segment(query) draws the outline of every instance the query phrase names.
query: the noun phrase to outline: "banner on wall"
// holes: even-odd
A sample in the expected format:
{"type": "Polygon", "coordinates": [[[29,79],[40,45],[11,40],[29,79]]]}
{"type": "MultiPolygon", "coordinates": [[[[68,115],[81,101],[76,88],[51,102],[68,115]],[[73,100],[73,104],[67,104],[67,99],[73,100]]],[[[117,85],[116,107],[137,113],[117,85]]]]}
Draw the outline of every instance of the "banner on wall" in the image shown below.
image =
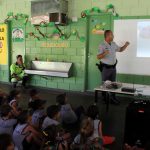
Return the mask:
{"type": "Polygon", "coordinates": [[[23,42],[24,40],[24,30],[21,28],[13,28],[12,33],[12,38],[13,42],[23,42]]]}
{"type": "Polygon", "coordinates": [[[7,33],[7,25],[5,24],[0,24],[0,65],[6,65],[7,63],[7,53],[8,49],[7,44],[8,44],[7,33]]]}

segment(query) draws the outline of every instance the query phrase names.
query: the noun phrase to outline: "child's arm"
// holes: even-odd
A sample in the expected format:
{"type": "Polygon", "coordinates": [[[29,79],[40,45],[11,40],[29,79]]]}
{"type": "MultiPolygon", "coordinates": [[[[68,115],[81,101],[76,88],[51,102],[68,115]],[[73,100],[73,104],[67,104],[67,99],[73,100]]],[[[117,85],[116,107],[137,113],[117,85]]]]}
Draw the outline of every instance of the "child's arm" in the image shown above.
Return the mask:
{"type": "Polygon", "coordinates": [[[34,135],[40,137],[42,134],[39,132],[34,128],[30,125],[26,128],[26,132],[30,132],[34,135]]]}
{"type": "Polygon", "coordinates": [[[16,116],[18,116],[20,113],[20,111],[18,111],[17,104],[15,101],[11,106],[12,108],[12,113],[16,116]]]}
{"type": "Polygon", "coordinates": [[[102,131],[102,122],[100,121],[98,128],[100,138],[104,137],[103,136],[102,131]]]}
{"type": "Polygon", "coordinates": [[[68,150],[68,146],[67,142],[63,142],[62,144],[60,143],[58,147],[58,150],[65,150],[63,149],[68,150]]]}

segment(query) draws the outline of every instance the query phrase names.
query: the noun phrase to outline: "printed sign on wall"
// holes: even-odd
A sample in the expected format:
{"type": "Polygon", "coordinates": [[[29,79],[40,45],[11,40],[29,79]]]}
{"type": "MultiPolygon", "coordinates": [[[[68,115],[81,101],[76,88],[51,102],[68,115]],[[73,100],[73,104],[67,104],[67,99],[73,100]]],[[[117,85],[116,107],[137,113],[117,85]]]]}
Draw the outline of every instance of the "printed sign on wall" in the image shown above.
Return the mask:
{"type": "Polygon", "coordinates": [[[0,24],[0,65],[6,65],[7,63],[7,52],[8,54],[7,50],[8,51],[7,43],[8,45],[7,32],[7,25],[5,24],[0,24]]]}
{"type": "Polygon", "coordinates": [[[46,42],[42,43],[41,47],[48,48],[68,48],[69,46],[69,42],[63,42],[59,43],[53,42],[46,42]]]}
{"type": "Polygon", "coordinates": [[[22,28],[14,28],[12,31],[12,38],[13,42],[23,42],[24,40],[24,32],[22,28]]]}

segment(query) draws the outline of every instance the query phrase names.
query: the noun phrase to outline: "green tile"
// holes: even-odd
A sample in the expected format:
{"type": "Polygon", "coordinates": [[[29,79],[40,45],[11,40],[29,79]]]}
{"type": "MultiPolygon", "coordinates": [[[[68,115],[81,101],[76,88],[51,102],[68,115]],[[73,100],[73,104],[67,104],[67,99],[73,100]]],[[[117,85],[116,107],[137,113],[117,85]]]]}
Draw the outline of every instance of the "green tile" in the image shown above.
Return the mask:
{"type": "Polygon", "coordinates": [[[85,48],[85,43],[84,42],[76,41],[71,41],[71,47],[74,48],[85,48]]]}
{"type": "Polygon", "coordinates": [[[71,56],[71,61],[75,63],[83,64],[84,62],[84,57],[82,56],[71,56]]]}
{"type": "Polygon", "coordinates": [[[77,48],[77,55],[80,56],[84,56],[85,54],[85,50],[86,52],[85,48],[77,48]]]}
{"type": "Polygon", "coordinates": [[[52,54],[55,55],[63,55],[64,53],[64,52],[63,48],[52,48],[52,54]]]}
{"type": "Polygon", "coordinates": [[[126,83],[134,83],[135,81],[135,79],[133,75],[126,75],[126,83]]]}
{"type": "Polygon", "coordinates": [[[9,73],[8,69],[7,71],[3,71],[3,75],[7,77],[8,79],[9,73]]]}
{"type": "Polygon", "coordinates": [[[8,65],[1,65],[0,69],[1,67],[1,70],[8,70],[8,65]]]}
{"type": "Polygon", "coordinates": [[[41,76],[39,77],[41,77],[40,80],[44,82],[47,82],[48,81],[47,77],[43,76],[45,77],[41,76]]]}
{"type": "Polygon", "coordinates": [[[34,80],[40,80],[42,78],[38,75],[31,75],[31,79],[34,80]]]}
{"type": "Polygon", "coordinates": [[[76,77],[76,84],[82,84],[83,86],[84,82],[84,77],[76,77]]]}
{"type": "Polygon", "coordinates": [[[37,86],[46,87],[47,86],[47,82],[46,81],[38,80],[37,79],[36,84],[37,86]]]}
{"type": "Polygon", "coordinates": [[[58,55],[50,55],[46,56],[49,58],[49,61],[57,61],[58,57],[58,55]]]}
{"type": "Polygon", "coordinates": [[[64,48],[64,55],[74,55],[72,56],[76,55],[76,48],[64,48]]]}
{"type": "Polygon", "coordinates": [[[47,87],[50,88],[57,88],[58,86],[57,82],[53,82],[49,81],[47,83],[47,87]]]}
{"type": "Polygon", "coordinates": [[[64,78],[60,77],[53,77],[52,80],[53,82],[57,82],[62,83],[64,82],[64,78]]]}
{"type": "Polygon", "coordinates": [[[52,54],[52,49],[50,48],[41,48],[40,51],[41,54],[45,53],[43,54],[49,54],[47,55],[52,54]]]}
{"type": "Polygon", "coordinates": [[[30,48],[26,48],[26,54],[30,54],[31,50],[30,52],[30,48]]]}
{"type": "Polygon", "coordinates": [[[36,80],[30,80],[27,82],[31,85],[36,85],[36,80]]]}
{"type": "Polygon", "coordinates": [[[76,79],[75,77],[71,77],[69,78],[64,78],[64,83],[74,83],[75,85],[76,79]]]}
{"type": "Polygon", "coordinates": [[[36,46],[36,45],[35,41],[27,41],[26,43],[26,47],[29,48],[35,48],[36,46]]]}
{"type": "Polygon", "coordinates": [[[30,51],[31,55],[32,53],[37,54],[38,53],[39,55],[40,51],[40,48],[31,48],[30,51]]]}
{"type": "Polygon", "coordinates": [[[71,62],[71,57],[67,55],[58,55],[57,60],[57,61],[62,62],[71,62]]]}
{"type": "Polygon", "coordinates": [[[125,82],[125,84],[127,80],[127,76],[124,74],[117,74],[117,81],[120,82],[125,82]]]}
{"type": "MultiPolygon", "coordinates": [[[[134,79],[133,82],[137,84],[143,84],[144,80],[143,76],[138,75],[134,75],[134,79]]],[[[131,81],[131,83],[132,83],[132,82],[131,81]]]]}
{"type": "Polygon", "coordinates": [[[150,76],[143,76],[143,84],[146,85],[150,85],[150,76]]]}
{"type": "Polygon", "coordinates": [[[70,84],[70,90],[75,91],[84,91],[84,85],[82,84],[70,84]]]}
{"type": "Polygon", "coordinates": [[[67,83],[58,83],[58,89],[70,90],[69,89],[69,84],[67,83]]]}
{"type": "Polygon", "coordinates": [[[43,44],[47,42],[45,41],[40,41],[37,40],[35,41],[36,45],[35,43],[36,47],[43,47],[43,44]]]}

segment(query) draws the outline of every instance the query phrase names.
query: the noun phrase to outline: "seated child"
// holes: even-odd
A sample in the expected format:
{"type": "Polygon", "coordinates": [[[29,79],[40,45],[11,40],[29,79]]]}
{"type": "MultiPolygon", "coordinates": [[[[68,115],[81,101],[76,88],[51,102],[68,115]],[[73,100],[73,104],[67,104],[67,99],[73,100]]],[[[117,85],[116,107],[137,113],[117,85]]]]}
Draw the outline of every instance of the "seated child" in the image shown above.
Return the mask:
{"type": "Polygon", "coordinates": [[[8,134],[0,134],[0,150],[15,150],[15,146],[14,146],[11,136],[8,134]]]}
{"type": "Polygon", "coordinates": [[[16,90],[14,90],[10,92],[9,97],[9,104],[12,108],[12,114],[13,112],[14,116],[18,116],[20,114],[21,110],[18,106],[18,102],[19,102],[21,96],[21,92],[16,90]]]}
{"type": "Polygon", "coordinates": [[[115,141],[115,137],[105,136],[103,136],[102,131],[102,122],[98,119],[99,115],[99,110],[97,106],[93,105],[92,105],[88,107],[87,112],[87,116],[91,118],[94,122],[94,132],[92,136],[89,138],[93,139],[98,137],[103,139],[103,143],[104,145],[111,144],[115,141]]]}
{"type": "Polygon", "coordinates": [[[29,93],[30,95],[29,103],[30,102],[32,102],[38,99],[40,99],[39,92],[35,89],[31,89],[29,93]]]}
{"type": "Polygon", "coordinates": [[[59,126],[55,125],[51,125],[49,126],[43,131],[44,137],[44,142],[43,149],[46,150],[50,150],[48,149],[53,150],[68,150],[68,146],[67,142],[64,138],[62,130],[59,126]]]}
{"type": "Polygon", "coordinates": [[[59,125],[60,123],[59,124],[60,115],[60,111],[59,106],[55,105],[52,105],[48,107],[47,110],[47,116],[44,120],[42,125],[42,129],[44,129],[51,125],[59,125]]]}
{"type": "Polygon", "coordinates": [[[29,111],[22,111],[20,115],[18,117],[18,124],[15,129],[13,133],[13,140],[15,145],[18,149],[19,150],[24,150],[22,149],[29,150],[33,148],[33,147],[38,149],[39,148],[41,143],[41,139],[39,139],[43,137],[41,137],[41,133],[34,129],[30,124],[28,120],[30,116],[28,112],[29,111]]]}
{"type": "Polygon", "coordinates": [[[12,135],[13,133],[14,126],[17,124],[17,120],[12,118],[12,111],[11,113],[12,109],[9,105],[5,104],[6,105],[2,105],[0,111],[1,116],[0,119],[0,134],[5,133],[12,135]]]}
{"type": "Polygon", "coordinates": [[[56,101],[60,107],[60,112],[61,122],[65,124],[73,124],[77,122],[77,117],[70,104],[68,102],[67,104],[67,99],[66,94],[61,94],[56,97],[56,101]]]}
{"type": "Polygon", "coordinates": [[[33,108],[32,121],[32,125],[38,128],[41,128],[42,123],[44,119],[44,118],[46,115],[44,108],[44,106],[46,102],[45,100],[41,100],[39,99],[33,102],[32,110],[33,108]]]}
{"type": "Polygon", "coordinates": [[[71,149],[80,150],[88,150],[95,149],[102,150],[102,147],[100,143],[100,140],[98,139],[91,140],[90,138],[93,134],[94,130],[93,121],[89,118],[87,118],[83,120],[81,124],[80,131],[80,132],[75,138],[71,146],[71,149]]]}

